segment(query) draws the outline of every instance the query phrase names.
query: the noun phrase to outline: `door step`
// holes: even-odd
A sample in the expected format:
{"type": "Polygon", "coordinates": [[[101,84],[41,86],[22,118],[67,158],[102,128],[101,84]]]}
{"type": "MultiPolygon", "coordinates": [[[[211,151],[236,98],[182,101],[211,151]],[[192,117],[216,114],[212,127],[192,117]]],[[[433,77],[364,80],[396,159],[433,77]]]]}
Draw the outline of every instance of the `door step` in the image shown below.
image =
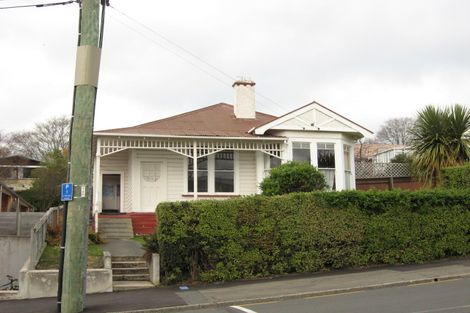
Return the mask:
{"type": "Polygon", "coordinates": [[[102,238],[106,240],[107,239],[128,239],[133,238],[133,231],[132,222],[130,218],[100,218],[98,222],[99,233],[102,238]]]}

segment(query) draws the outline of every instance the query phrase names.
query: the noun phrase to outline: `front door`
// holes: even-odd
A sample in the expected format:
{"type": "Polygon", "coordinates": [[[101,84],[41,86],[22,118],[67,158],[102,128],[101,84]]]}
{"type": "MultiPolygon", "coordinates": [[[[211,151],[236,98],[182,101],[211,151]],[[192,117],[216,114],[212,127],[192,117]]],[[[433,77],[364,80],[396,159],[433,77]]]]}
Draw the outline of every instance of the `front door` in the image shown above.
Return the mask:
{"type": "Polygon", "coordinates": [[[165,200],[165,171],[163,170],[164,166],[163,162],[141,162],[141,182],[140,186],[141,198],[141,207],[142,211],[147,212],[154,212],[158,203],[165,200]]]}
{"type": "Polygon", "coordinates": [[[121,188],[121,174],[103,174],[102,197],[102,208],[103,212],[120,212],[121,196],[120,188],[121,188]]]}

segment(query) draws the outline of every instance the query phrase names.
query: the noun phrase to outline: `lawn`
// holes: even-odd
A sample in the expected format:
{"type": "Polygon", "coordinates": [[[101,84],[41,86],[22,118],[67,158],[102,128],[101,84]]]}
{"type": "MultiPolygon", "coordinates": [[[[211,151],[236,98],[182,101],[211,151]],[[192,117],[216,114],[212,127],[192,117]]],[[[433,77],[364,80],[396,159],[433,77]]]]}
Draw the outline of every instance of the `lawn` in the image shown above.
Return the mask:
{"type": "MultiPolygon", "coordinates": [[[[58,269],[59,265],[60,250],[59,246],[51,246],[47,245],[35,269],[41,270],[52,269],[58,269]]],[[[103,259],[102,261],[103,252],[102,248],[98,245],[94,244],[89,244],[88,249],[88,263],[87,268],[103,268],[103,259]]]]}
{"type": "Polygon", "coordinates": [[[142,236],[135,236],[131,239],[133,240],[140,244],[142,247],[145,243],[144,236],[140,235],[142,236]]]}

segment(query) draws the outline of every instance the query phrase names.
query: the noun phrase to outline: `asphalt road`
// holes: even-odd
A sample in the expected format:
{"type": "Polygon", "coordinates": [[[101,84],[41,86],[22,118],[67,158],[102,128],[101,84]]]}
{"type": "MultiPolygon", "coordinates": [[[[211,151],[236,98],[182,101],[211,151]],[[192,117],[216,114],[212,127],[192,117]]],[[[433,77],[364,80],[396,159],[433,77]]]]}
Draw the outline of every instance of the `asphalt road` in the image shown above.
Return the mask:
{"type": "Polygon", "coordinates": [[[236,307],[190,311],[183,311],[187,313],[300,313],[339,313],[343,312],[352,313],[465,313],[470,312],[470,278],[444,281],[429,283],[379,289],[333,295],[313,297],[301,299],[245,305],[241,304],[236,307]]]}

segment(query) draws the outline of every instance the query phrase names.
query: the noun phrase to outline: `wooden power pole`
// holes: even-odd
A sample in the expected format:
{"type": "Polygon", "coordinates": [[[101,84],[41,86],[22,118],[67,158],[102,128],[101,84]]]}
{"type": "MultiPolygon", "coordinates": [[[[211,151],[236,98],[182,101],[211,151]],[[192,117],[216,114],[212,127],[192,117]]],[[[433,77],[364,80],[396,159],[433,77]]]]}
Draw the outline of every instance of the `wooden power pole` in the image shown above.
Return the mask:
{"type": "Polygon", "coordinates": [[[86,278],[88,247],[88,222],[90,213],[91,201],[92,138],[96,97],[101,51],[99,47],[100,38],[99,31],[99,16],[100,0],[82,0],[79,27],[80,32],[77,53],[71,134],[69,176],[70,181],[74,186],[74,200],[69,202],[66,224],[67,230],[62,286],[61,311],[65,313],[71,313],[82,312],[85,306],[86,278]]]}

